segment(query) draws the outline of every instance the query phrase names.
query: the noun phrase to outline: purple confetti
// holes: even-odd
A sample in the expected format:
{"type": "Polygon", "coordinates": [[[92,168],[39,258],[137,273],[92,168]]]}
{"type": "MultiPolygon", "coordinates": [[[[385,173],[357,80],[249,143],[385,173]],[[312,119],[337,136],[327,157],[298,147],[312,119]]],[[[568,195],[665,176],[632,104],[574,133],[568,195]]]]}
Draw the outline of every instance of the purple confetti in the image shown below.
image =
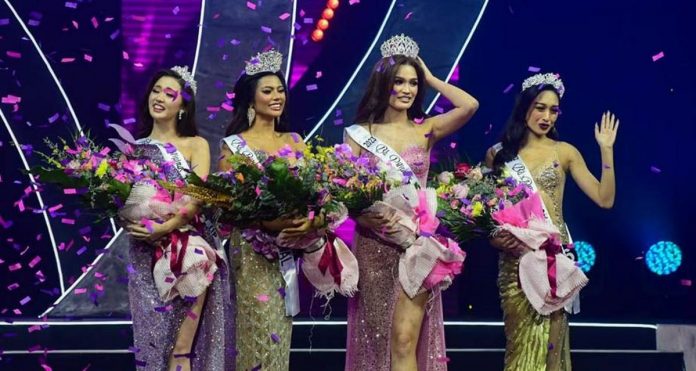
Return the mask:
{"type": "Polygon", "coordinates": [[[281,339],[280,338],[276,333],[271,333],[271,338],[274,343],[279,343],[281,339]]]}
{"type": "Polygon", "coordinates": [[[20,303],[23,306],[27,304],[27,303],[31,301],[31,298],[28,296],[27,296],[21,300],[20,303]]]}
{"type": "Polygon", "coordinates": [[[68,8],[76,9],[77,7],[77,3],[73,2],[65,2],[65,7],[68,8]]]}
{"type": "Polygon", "coordinates": [[[265,26],[261,26],[261,30],[265,33],[269,33],[268,34],[272,33],[272,29],[269,27],[265,26]]]}
{"type": "Polygon", "coordinates": [[[538,68],[540,67],[530,66],[528,68],[529,73],[530,72],[536,73],[538,72],[542,69],[538,68]]]}
{"type": "Polygon", "coordinates": [[[506,94],[510,92],[514,86],[514,84],[510,83],[512,84],[510,84],[504,89],[503,93],[506,94]]]}
{"type": "Polygon", "coordinates": [[[311,85],[307,85],[306,88],[307,91],[314,91],[318,89],[318,88],[317,84],[309,84],[311,85]]]}
{"type": "Polygon", "coordinates": [[[660,174],[662,171],[661,169],[655,166],[651,166],[650,169],[650,171],[656,174],[660,174]]]}
{"type": "Polygon", "coordinates": [[[8,25],[9,23],[9,18],[4,18],[0,19],[0,26],[8,25]]]}

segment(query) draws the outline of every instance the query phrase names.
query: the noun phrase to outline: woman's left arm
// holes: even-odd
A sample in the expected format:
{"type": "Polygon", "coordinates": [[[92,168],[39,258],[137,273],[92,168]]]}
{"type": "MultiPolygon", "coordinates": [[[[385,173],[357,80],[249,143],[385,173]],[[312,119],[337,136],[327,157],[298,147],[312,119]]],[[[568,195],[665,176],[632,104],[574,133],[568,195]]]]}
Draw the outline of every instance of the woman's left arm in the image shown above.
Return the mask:
{"type": "Polygon", "coordinates": [[[595,124],[595,137],[600,149],[602,164],[602,170],[601,177],[599,181],[592,174],[589,170],[581,154],[576,148],[569,144],[564,144],[563,146],[569,161],[569,168],[571,175],[582,191],[598,205],[603,208],[612,208],[615,200],[615,178],[613,154],[613,149],[619,124],[619,120],[611,112],[607,112],[602,115],[601,124],[595,124]]]}
{"type": "Polygon", "coordinates": [[[478,101],[472,96],[463,90],[451,84],[445,82],[439,79],[432,74],[420,57],[419,60],[424,71],[426,82],[429,86],[436,90],[453,104],[454,108],[448,112],[431,117],[425,121],[429,124],[432,131],[430,137],[430,147],[441,139],[455,132],[469,121],[479,107],[478,101]]]}

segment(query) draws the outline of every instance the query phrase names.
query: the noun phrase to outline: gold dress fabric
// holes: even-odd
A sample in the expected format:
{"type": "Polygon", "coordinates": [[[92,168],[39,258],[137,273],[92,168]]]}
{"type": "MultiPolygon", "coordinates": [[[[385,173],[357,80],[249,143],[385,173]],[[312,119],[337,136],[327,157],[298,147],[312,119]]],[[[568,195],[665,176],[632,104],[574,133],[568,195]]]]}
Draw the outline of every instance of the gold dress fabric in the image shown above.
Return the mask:
{"type": "Polygon", "coordinates": [[[253,250],[252,246],[240,236],[239,232],[234,232],[231,238],[231,260],[235,274],[236,298],[237,302],[236,313],[236,344],[237,348],[236,365],[238,371],[243,371],[255,369],[261,370],[282,371],[289,369],[290,344],[292,329],[292,318],[285,315],[285,306],[284,299],[279,290],[284,287],[284,282],[277,259],[271,261],[253,250]]]}
{"type": "MultiPolygon", "coordinates": [[[[505,371],[571,371],[569,340],[569,331],[567,313],[562,309],[547,316],[540,315],[527,300],[519,284],[519,257],[504,252],[499,255],[499,267],[498,284],[504,318],[506,340],[505,371]]],[[[565,174],[558,159],[557,149],[552,160],[530,171],[553,222],[561,231],[563,243],[568,243],[569,239],[562,216],[562,203],[565,180],[565,174]]]]}

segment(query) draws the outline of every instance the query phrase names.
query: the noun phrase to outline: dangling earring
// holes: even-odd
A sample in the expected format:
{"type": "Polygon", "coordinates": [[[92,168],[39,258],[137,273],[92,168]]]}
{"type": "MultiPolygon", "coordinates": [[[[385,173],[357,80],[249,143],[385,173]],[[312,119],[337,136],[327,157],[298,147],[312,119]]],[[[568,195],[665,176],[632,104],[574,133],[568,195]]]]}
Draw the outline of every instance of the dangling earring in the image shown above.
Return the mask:
{"type": "Polygon", "coordinates": [[[178,119],[181,121],[183,117],[184,112],[185,112],[184,110],[180,110],[178,113],[178,119]]]}
{"type": "Polygon", "coordinates": [[[249,125],[249,127],[251,127],[255,118],[256,114],[255,109],[251,106],[250,106],[247,111],[247,117],[249,125]]]}

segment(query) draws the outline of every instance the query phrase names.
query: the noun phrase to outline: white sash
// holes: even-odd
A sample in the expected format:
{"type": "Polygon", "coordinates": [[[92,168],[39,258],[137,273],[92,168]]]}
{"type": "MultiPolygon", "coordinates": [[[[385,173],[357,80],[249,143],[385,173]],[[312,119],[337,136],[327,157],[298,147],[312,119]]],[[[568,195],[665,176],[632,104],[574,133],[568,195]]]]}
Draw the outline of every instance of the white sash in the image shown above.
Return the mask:
{"type": "Polygon", "coordinates": [[[191,171],[189,166],[182,153],[175,147],[176,151],[169,153],[166,148],[164,143],[154,139],[150,138],[141,138],[136,141],[136,144],[151,144],[156,146],[160,151],[162,155],[165,162],[169,162],[173,163],[176,169],[179,173],[182,178],[186,179],[188,175],[191,171]]]}
{"type": "Polygon", "coordinates": [[[395,167],[399,170],[406,176],[410,177],[410,183],[420,186],[417,178],[407,162],[400,156],[401,155],[379,139],[371,135],[368,130],[356,124],[345,129],[349,136],[358,144],[373,154],[385,163],[395,167]]]}
{"type": "MultiPolygon", "coordinates": [[[[284,298],[286,311],[286,316],[296,316],[300,311],[299,284],[297,265],[292,252],[290,249],[278,247],[279,264],[281,273],[285,282],[285,294],[284,298]]],[[[222,139],[222,141],[230,150],[234,154],[241,154],[249,158],[257,164],[261,164],[254,151],[249,147],[244,139],[238,135],[231,135],[222,139]]]]}
{"type": "MultiPolygon", "coordinates": [[[[531,188],[533,192],[538,192],[538,188],[530,171],[519,155],[516,155],[514,159],[505,163],[505,165],[509,170],[514,178],[519,182],[524,184],[531,188]]],[[[579,294],[564,308],[569,313],[575,314],[580,312],[580,305],[579,294]]],[[[542,199],[540,197],[545,219],[548,223],[554,224],[549,212],[542,199]]],[[[562,246],[563,252],[570,260],[575,260],[575,255],[563,246],[562,246]]],[[[559,227],[565,228],[569,244],[572,244],[572,239],[567,224],[564,223],[564,225],[559,227]]],[[[499,152],[503,148],[501,143],[498,143],[493,146],[495,153],[499,152]]]]}
{"type": "Polygon", "coordinates": [[[261,164],[257,157],[254,151],[249,147],[244,139],[239,135],[230,135],[230,136],[223,138],[221,142],[227,145],[227,146],[233,154],[241,154],[253,160],[257,164],[261,164]]]}

